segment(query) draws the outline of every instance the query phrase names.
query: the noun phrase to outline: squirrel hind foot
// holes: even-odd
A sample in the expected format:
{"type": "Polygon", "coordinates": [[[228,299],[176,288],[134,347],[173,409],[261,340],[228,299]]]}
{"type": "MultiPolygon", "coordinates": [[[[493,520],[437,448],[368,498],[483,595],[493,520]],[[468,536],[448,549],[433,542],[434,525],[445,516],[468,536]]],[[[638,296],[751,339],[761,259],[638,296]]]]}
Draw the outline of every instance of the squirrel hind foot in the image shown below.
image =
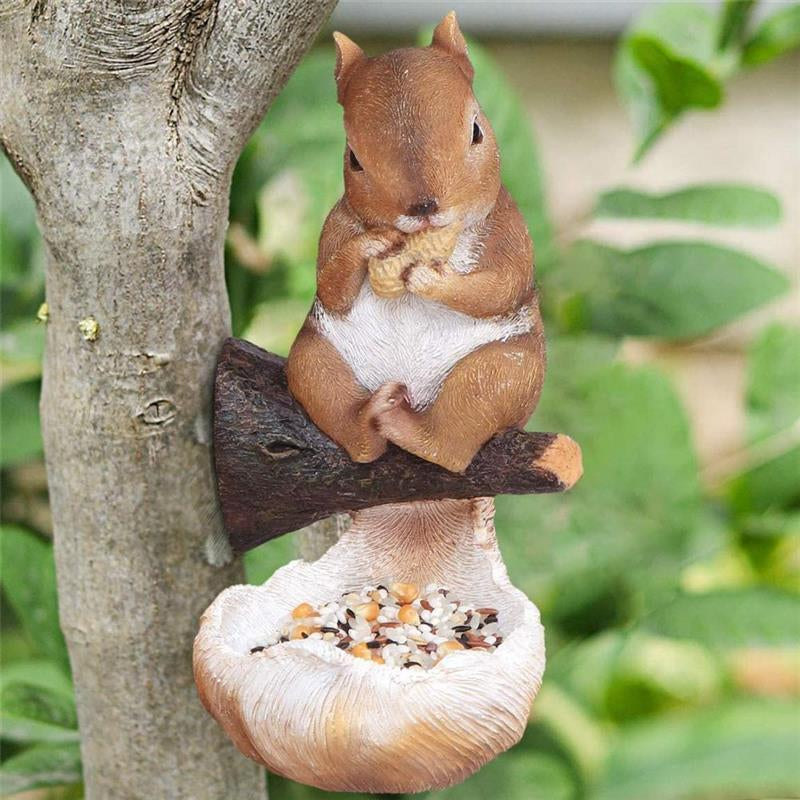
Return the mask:
{"type": "Polygon", "coordinates": [[[401,407],[410,407],[410,398],[407,386],[400,382],[386,382],[378,388],[366,402],[364,412],[369,419],[376,420],[382,415],[401,407]]]}

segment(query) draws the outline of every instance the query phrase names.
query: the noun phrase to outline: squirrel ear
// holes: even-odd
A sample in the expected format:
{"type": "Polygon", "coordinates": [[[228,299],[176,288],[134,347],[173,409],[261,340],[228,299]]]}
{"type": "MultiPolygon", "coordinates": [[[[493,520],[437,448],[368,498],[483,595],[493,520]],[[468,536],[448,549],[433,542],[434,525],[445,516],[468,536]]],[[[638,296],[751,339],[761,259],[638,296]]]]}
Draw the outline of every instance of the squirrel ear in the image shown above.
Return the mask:
{"type": "Polygon", "coordinates": [[[339,32],[333,32],[337,52],[336,65],[334,74],[337,85],[338,102],[342,103],[346,86],[356,66],[365,60],[365,55],[362,49],[347,36],[339,32]]]}
{"type": "Polygon", "coordinates": [[[470,82],[473,80],[474,70],[468,56],[467,45],[458,24],[455,12],[451,10],[441,21],[434,30],[431,46],[445,51],[453,57],[470,82]]]}

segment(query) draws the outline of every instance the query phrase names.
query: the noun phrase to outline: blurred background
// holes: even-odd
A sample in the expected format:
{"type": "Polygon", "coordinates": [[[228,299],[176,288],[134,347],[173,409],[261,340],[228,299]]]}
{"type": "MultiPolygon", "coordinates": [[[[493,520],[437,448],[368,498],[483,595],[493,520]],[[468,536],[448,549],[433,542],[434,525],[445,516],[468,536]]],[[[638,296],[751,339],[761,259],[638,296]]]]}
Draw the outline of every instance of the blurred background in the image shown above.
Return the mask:
{"type": "MultiPolygon", "coordinates": [[[[524,740],[460,787],[427,795],[433,800],[666,800],[800,797],[800,79],[800,5],[782,2],[672,3],[623,2],[342,2],[331,20],[371,53],[428,40],[433,23],[455,7],[476,68],[475,91],[499,137],[505,182],[526,216],[533,237],[551,358],[545,392],[529,427],[569,433],[584,447],[585,477],[568,496],[498,498],[497,528],[512,580],[538,604],[547,630],[548,667],[524,740]]],[[[66,655],[58,628],[49,513],[37,409],[44,320],[43,258],[32,203],[5,160],[0,163],[0,218],[2,414],[2,786],[22,798],[81,798],[78,734],[66,655]]],[[[286,353],[313,297],[315,248],[323,219],[340,194],[343,133],[333,83],[333,53],[327,32],[298,69],[245,150],[234,176],[226,264],[235,333],[276,352],[286,353]]],[[[261,582],[296,553],[291,534],[247,554],[248,581],[261,582]]],[[[269,784],[273,800],[301,800],[335,796],[275,778],[269,784]]]]}

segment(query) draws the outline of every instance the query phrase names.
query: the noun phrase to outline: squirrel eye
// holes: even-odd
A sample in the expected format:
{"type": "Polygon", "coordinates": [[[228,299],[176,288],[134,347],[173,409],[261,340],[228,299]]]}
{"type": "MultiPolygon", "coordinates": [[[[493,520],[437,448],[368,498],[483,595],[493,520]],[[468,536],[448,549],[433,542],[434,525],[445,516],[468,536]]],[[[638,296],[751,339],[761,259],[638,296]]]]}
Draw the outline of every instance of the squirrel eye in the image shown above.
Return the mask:
{"type": "Polygon", "coordinates": [[[472,129],[472,137],[471,144],[473,145],[480,144],[483,140],[483,132],[476,119],[475,121],[474,119],[472,129]]]}
{"type": "Polygon", "coordinates": [[[363,171],[363,168],[356,157],[352,149],[348,147],[349,157],[349,162],[350,166],[353,171],[363,171]]]}

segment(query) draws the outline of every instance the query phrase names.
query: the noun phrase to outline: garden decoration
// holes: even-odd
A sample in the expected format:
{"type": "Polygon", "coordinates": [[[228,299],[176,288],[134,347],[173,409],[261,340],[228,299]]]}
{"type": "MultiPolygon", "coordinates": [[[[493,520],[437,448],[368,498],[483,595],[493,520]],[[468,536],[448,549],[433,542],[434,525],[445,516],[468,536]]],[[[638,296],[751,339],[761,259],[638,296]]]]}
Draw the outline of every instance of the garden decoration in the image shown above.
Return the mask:
{"type": "Polygon", "coordinates": [[[369,59],[349,38],[337,33],[336,81],[348,139],[344,159],[345,194],[326,220],[319,246],[317,298],[286,362],[247,343],[228,339],[219,358],[215,389],[215,456],[221,509],[235,553],[337,511],[353,513],[352,527],[316,562],[292,561],[261,586],[233,586],[222,593],[203,615],[194,650],[195,677],[202,701],[243,753],[282,775],[329,790],[404,792],[441,788],[462,780],[520,739],[544,670],[544,638],[537,608],[509,582],[493,528],[494,494],[563,491],[581,476],[580,449],[568,436],[521,431],[539,399],[545,364],[543,329],[531,276],[532,246],[524,221],[499,179],[499,158],[493,132],[471,92],[472,65],[453,13],[437,26],[430,47],[402,49],[369,59]]]}

